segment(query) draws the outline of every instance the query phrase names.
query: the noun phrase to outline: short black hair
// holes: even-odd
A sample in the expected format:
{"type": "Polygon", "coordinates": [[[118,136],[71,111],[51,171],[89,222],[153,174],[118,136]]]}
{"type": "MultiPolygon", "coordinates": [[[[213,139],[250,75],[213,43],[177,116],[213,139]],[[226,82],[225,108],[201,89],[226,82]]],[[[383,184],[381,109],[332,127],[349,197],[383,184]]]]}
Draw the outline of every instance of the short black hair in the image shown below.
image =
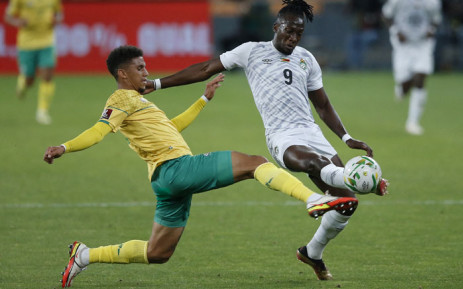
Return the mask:
{"type": "Polygon", "coordinates": [[[286,5],[278,12],[277,19],[282,18],[283,18],[288,15],[294,15],[299,16],[302,18],[306,18],[308,22],[312,22],[314,16],[313,15],[313,6],[308,4],[303,0],[283,0],[283,5],[286,5]]]}
{"type": "Polygon", "coordinates": [[[143,56],[143,52],[140,48],[133,46],[128,45],[124,45],[117,48],[111,51],[106,61],[107,67],[109,71],[117,81],[117,70],[122,66],[127,64],[134,58],[138,57],[143,56]]]}

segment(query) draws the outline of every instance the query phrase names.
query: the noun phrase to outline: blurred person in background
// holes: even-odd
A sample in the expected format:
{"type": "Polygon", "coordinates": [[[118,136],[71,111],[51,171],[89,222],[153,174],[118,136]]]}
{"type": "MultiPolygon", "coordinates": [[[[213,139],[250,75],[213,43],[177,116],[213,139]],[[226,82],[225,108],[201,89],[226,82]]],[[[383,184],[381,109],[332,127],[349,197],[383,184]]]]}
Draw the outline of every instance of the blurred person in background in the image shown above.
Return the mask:
{"type": "Polygon", "coordinates": [[[437,28],[442,21],[441,8],[441,2],[438,0],[388,0],[383,6],[382,11],[386,22],[389,26],[390,38],[392,49],[392,62],[395,85],[395,94],[397,100],[403,100],[406,95],[410,94],[410,99],[408,115],[405,128],[408,133],[415,135],[421,135],[424,131],[420,123],[427,99],[427,91],[425,87],[426,76],[434,72],[434,59],[435,39],[437,28]]]}
{"type": "Polygon", "coordinates": [[[17,43],[19,74],[17,82],[16,93],[18,98],[24,99],[27,89],[33,85],[37,73],[41,78],[38,90],[38,103],[36,115],[36,119],[38,123],[47,125],[51,123],[51,118],[49,114],[49,110],[50,104],[55,92],[55,85],[53,81],[53,75],[56,64],[54,29],[56,25],[62,22],[63,18],[63,12],[61,0],[10,0],[4,15],[5,22],[13,26],[18,28],[17,43]]]}
{"type": "Polygon", "coordinates": [[[249,4],[250,6],[248,10],[240,19],[238,32],[222,40],[222,46],[224,50],[230,50],[245,42],[252,41],[262,41],[272,37],[273,33],[269,26],[273,24],[274,17],[271,13],[269,5],[267,1],[259,0],[249,4]]]}
{"type": "Polygon", "coordinates": [[[442,67],[437,67],[444,70],[453,69],[463,69],[463,0],[442,0],[442,6],[443,22],[441,25],[442,32],[438,37],[436,45],[436,62],[442,67]]]}
{"type": "Polygon", "coordinates": [[[347,61],[350,69],[359,69],[363,68],[363,64],[364,56],[367,50],[379,37],[379,30],[381,22],[381,10],[382,4],[381,0],[350,0],[347,5],[348,12],[352,14],[352,31],[349,36],[348,40],[347,51],[348,57],[347,61]]]}

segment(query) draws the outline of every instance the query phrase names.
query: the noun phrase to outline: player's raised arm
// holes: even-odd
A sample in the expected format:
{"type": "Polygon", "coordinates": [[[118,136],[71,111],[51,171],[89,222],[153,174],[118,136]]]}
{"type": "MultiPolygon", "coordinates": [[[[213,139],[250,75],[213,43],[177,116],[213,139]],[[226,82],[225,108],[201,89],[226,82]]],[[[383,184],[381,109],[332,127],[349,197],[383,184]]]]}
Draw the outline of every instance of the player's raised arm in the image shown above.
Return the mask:
{"type": "Polygon", "coordinates": [[[147,94],[153,91],[166,88],[194,83],[206,80],[212,76],[216,74],[225,70],[225,69],[219,58],[215,58],[201,63],[194,64],[176,73],[166,77],[159,79],[154,80],[147,83],[146,88],[143,94],[147,94]]]}
{"type": "Polygon", "coordinates": [[[65,152],[71,152],[83,150],[90,147],[99,142],[111,131],[111,127],[103,122],[97,122],[95,125],[85,131],[75,138],[59,146],[52,146],[48,147],[43,158],[46,163],[52,164],[54,159],[61,157],[65,152]]]}
{"type": "Polygon", "coordinates": [[[214,96],[216,89],[221,86],[221,82],[225,81],[224,80],[225,76],[226,75],[220,74],[216,76],[213,80],[207,83],[205,91],[203,96],[199,99],[185,111],[171,120],[174,124],[179,132],[183,131],[187,127],[191,124],[205,106],[209,100],[211,100],[214,96]]]}

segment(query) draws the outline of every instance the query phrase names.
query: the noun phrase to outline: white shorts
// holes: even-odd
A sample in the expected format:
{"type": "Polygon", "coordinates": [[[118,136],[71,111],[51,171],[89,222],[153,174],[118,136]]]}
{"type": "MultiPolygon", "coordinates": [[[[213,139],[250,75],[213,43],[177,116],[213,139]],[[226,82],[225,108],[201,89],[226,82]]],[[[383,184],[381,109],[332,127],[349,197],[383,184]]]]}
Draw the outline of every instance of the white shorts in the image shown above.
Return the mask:
{"type": "Polygon", "coordinates": [[[332,157],[338,153],[335,150],[328,141],[327,141],[318,125],[314,124],[311,128],[299,128],[273,134],[266,137],[268,149],[274,159],[281,167],[286,168],[283,159],[284,152],[291,146],[296,145],[306,146],[312,149],[317,153],[326,157],[331,160],[332,157]]]}
{"type": "Polygon", "coordinates": [[[421,73],[428,75],[434,72],[434,54],[435,40],[429,38],[428,40],[420,42],[420,44],[404,44],[396,42],[392,42],[393,49],[392,56],[392,63],[395,82],[399,84],[409,80],[413,77],[414,74],[421,73]]]}

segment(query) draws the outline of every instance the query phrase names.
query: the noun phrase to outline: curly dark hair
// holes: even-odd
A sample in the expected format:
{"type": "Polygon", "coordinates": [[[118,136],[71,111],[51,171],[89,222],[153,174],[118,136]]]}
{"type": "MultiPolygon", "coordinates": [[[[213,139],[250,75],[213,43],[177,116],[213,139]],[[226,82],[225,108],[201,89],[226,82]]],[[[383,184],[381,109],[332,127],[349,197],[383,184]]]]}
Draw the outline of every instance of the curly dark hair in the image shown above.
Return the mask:
{"type": "Polygon", "coordinates": [[[107,67],[109,71],[117,81],[117,70],[123,66],[127,64],[134,58],[138,57],[143,56],[143,51],[139,48],[134,46],[127,45],[121,46],[111,51],[106,61],[107,67]]]}
{"type": "Polygon", "coordinates": [[[283,5],[285,5],[278,13],[277,19],[278,18],[284,18],[284,16],[289,15],[295,15],[300,16],[307,19],[307,22],[312,22],[314,16],[313,15],[313,6],[308,4],[303,0],[283,0],[283,5]]]}

